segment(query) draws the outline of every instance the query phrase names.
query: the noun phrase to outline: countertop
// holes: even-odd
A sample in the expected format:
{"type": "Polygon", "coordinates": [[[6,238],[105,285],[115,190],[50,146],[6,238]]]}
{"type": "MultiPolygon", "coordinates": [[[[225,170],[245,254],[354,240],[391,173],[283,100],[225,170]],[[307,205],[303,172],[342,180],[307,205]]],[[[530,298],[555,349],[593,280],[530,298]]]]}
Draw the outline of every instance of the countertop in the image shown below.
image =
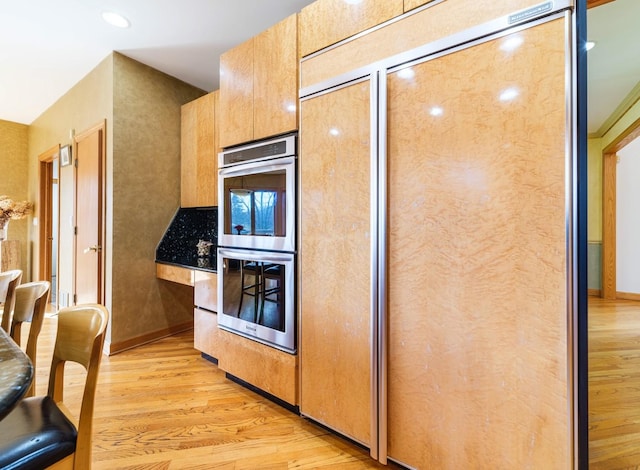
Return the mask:
{"type": "Polygon", "coordinates": [[[155,262],[206,271],[216,272],[217,225],[218,207],[184,208],[179,208],[165,233],[156,250],[155,262]],[[199,253],[198,244],[209,244],[208,253],[199,253]]]}
{"type": "Polygon", "coordinates": [[[162,260],[156,259],[155,262],[157,263],[176,266],[191,269],[215,273],[217,272],[217,265],[216,256],[212,256],[207,258],[197,258],[195,262],[191,259],[176,259],[170,262],[162,260]]]}
{"type": "Polygon", "coordinates": [[[8,335],[3,329],[0,329],[0,419],[4,418],[13,408],[14,406],[26,392],[30,385],[33,379],[33,367],[31,362],[27,356],[8,335]]]}

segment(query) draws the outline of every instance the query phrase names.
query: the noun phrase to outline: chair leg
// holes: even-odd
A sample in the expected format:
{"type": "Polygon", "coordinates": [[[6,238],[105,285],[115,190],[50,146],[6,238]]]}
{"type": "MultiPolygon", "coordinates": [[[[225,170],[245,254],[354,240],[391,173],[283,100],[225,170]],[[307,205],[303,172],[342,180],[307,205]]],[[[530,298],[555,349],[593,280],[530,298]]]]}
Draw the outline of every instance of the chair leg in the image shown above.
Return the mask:
{"type": "Polygon", "coordinates": [[[245,278],[247,269],[245,265],[241,265],[241,279],[240,299],[237,314],[239,319],[242,311],[243,300],[245,295],[249,295],[254,297],[253,323],[255,323],[258,319],[258,314],[260,299],[262,292],[262,285],[264,276],[262,263],[257,262],[248,270],[253,276],[253,282],[249,285],[245,284],[245,278]]]}

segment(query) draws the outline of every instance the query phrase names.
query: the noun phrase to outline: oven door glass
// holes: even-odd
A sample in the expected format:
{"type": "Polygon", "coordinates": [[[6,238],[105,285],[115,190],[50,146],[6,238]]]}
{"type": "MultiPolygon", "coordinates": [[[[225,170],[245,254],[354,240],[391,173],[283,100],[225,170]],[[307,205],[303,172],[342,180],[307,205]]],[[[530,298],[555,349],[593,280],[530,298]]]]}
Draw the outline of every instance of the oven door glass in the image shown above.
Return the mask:
{"type": "Polygon", "coordinates": [[[224,205],[224,210],[219,212],[219,245],[224,246],[283,251],[295,251],[295,157],[287,157],[264,162],[249,163],[219,170],[219,199],[224,205]]]}
{"type": "Polygon", "coordinates": [[[292,353],[295,352],[295,321],[294,256],[289,253],[272,253],[218,248],[218,324],[222,328],[292,353]]]}

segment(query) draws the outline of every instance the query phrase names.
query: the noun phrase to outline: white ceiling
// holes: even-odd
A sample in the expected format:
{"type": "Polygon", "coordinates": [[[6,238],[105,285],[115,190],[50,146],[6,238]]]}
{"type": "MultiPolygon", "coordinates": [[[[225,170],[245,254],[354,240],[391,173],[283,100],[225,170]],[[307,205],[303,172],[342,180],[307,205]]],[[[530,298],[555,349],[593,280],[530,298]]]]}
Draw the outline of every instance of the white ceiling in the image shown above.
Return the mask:
{"type": "MultiPolygon", "coordinates": [[[[218,60],[220,54],[306,6],[314,0],[27,0],[0,0],[0,119],[29,124],[114,50],[209,92],[218,87],[218,60]],[[103,22],[100,13],[105,10],[113,10],[126,16],[132,23],[128,29],[117,29],[103,22]]],[[[595,133],[640,80],[640,26],[640,0],[617,0],[588,11],[589,38],[599,42],[589,55],[589,133],[595,133]]]]}
{"type": "Polygon", "coordinates": [[[218,89],[218,60],[220,54],[310,4],[314,0],[0,0],[0,119],[29,124],[55,102],[114,50],[207,91],[218,89]],[[105,23],[100,16],[104,10],[116,11],[129,19],[132,25],[126,29],[119,29],[105,23]]]}
{"type": "Polygon", "coordinates": [[[588,10],[587,32],[589,40],[596,41],[596,45],[588,54],[588,133],[595,134],[640,81],[640,4],[639,0],[616,0],[588,10]]]}

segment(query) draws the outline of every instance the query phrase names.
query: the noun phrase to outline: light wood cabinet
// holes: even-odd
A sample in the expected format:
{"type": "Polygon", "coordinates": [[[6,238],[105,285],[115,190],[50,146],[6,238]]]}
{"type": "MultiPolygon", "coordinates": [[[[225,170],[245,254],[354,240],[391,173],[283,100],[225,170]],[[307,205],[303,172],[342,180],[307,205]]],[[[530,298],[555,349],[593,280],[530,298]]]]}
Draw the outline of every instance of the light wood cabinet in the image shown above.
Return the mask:
{"type": "Polygon", "coordinates": [[[298,14],[289,17],[249,40],[222,54],[220,61],[220,147],[226,147],[296,130],[297,126],[298,61],[297,34],[298,14]]]}
{"type": "Polygon", "coordinates": [[[217,359],[219,357],[220,349],[219,332],[217,318],[217,274],[204,271],[194,270],[194,348],[199,350],[208,355],[217,359]]]}
{"type": "Polygon", "coordinates": [[[240,379],[292,405],[298,405],[298,356],[281,351],[277,349],[224,330],[218,330],[217,339],[220,343],[219,350],[218,367],[231,375],[240,379]]]}
{"type": "Polygon", "coordinates": [[[217,312],[217,273],[198,270],[194,270],[194,306],[217,312]]]}
{"type": "Polygon", "coordinates": [[[412,82],[399,71],[388,75],[388,241],[388,437],[389,456],[418,468],[524,468],[563,468],[571,457],[572,420],[566,395],[568,390],[570,334],[567,330],[568,272],[566,220],[568,185],[566,143],[571,130],[567,128],[565,21],[556,20],[412,66],[412,82]],[[515,54],[505,54],[504,45],[515,38],[523,42],[515,54]],[[518,448],[524,442],[536,442],[535,449],[518,448]],[[410,444],[417,435],[424,446],[410,444]],[[517,95],[510,94],[514,83],[518,84],[517,95]],[[536,139],[527,138],[535,128],[536,139]],[[421,116],[418,128],[415,116],[421,116]]]}
{"type": "Polygon", "coordinates": [[[565,84],[571,82],[565,18],[537,23],[428,60],[418,54],[400,71],[390,59],[370,80],[342,86],[301,100],[300,173],[300,302],[301,412],[371,447],[373,456],[384,461],[388,458],[412,468],[565,468],[571,460],[574,432],[571,371],[575,366],[570,350],[575,338],[569,328],[577,313],[568,307],[574,295],[568,270],[573,255],[567,227],[573,187],[568,184],[574,156],[567,152],[570,92],[565,84]],[[366,424],[349,415],[352,407],[380,424],[376,434],[361,433],[366,424]],[[365,390],[371,384],[373,401],[380,404],[379,420],[365,390]],[[368,96],[378,97],[385,107],[369,106],[368,96]],[[367,215],[387,217],[369,227],[367,215]],[[515,52],[504,47],[515,39],[520,46],[515,52]],[[368,168],[380,169],[379,178],[369,177],[368,168]],[[373,297],[378,315],[367,314],[373,297]],[[370,125],[380,115],[385,126],[370,125]],[[373,360],[367,361],[367,350],[375,352],[373,360]]]}
{"type": "Polygon", "coordinates": [[[220,146],[224,147],[253,140],[253,123],[254,53],[254,45],[255,37],[222,54],[220,58],[220,146]]]}
{"type": "Polygon", "coordinates": [[[160,263],[156,263],[156,278],[162,279],[181,284],[192,286],[194,285],[194,270],[188,268],[160,263]]]}
{"type": "Polygon", "coordinates": [[[217,157],[219,148],[217,126],[218,91],[214,91],[182,106],[181,111],[181,207],[200,207],[217,205],[217,157]]]}
{"type": "Polygon", "coordinates": [[[259,139],[296,130],[298,125],[297,105],[298,101],[298,59],[297,36],[298,14],[289,17],[255,37],[254,46],[254,139],[259,139]]]}
{"type": "Polygon", "coordinates": [[[194,348],[214,358],[218,359],[220,355],[220,347],[219,332],[217,318],[217,313],[195,308],[194,311],[194,348]]]}
{"type": "Polygon", "coordinates": [[[300,302],[301,412],[365,445],[370,446],[372,390],[371,385],[371,338],[372,334],[371,267],[370,139],[368,133],[370,118],[370,83],[363,82],[301,102],[301,114],[305,132],[300,135],[300,175],[301,235],[299,263],[300,281],[300,302]],[[337,130],[332,134],[325,130],[330,127],[337,130]]]}
{"type": "Polygon", "coordinates": [[[367,67],[376,62],[451,36],[478,25],[531,6],[530,0],[505,0],[490,2],[470,2],[466,0],[447,0],[410,14],[400,20],[388,22],[384,27],[374,29],[352,41],[348,41],[336,47],[330,48],[320,54],[310,56],[300,63],[300,85],[302,89],[325,81],[357,69],[367,67]]]}
{"type": "Polygon", "coordinates": [[[435,0],[404,0],[404,12],[406,12],[431,2],[435,0]]]}
{"type": "Polygon", "coordinates": [[[358,3],[345,2],[344,0],[317,0],[301,10],[300,15],[300,55],[303,57],[384,22],[402,14],[404,10],[403,0],[364,0],[358,3]]]}

